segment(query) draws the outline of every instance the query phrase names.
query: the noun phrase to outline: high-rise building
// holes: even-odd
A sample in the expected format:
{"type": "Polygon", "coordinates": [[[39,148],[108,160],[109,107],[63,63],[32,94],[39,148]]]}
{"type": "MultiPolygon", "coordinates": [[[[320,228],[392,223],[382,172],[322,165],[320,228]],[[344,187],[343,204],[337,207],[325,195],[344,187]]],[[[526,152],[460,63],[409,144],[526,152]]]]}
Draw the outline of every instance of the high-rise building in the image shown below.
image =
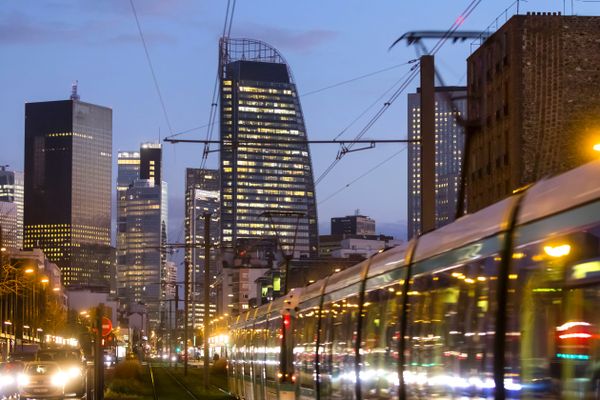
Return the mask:
{"type": "Polygon", "coordinates": [[[25,104],[25,186],[24,209],[24,249],[41,248],[50,260],[59,266],[64,286],[108,286],[112,264],[111,227],[112,109],[80,101],[75,91],[70,100],[29,103],[25,104]]]}
{"type": "Polygon", "coordinates": [[[211,246],[209,267],[210,273],[210,279],[209,284],[211,288],[209,295],[210,300],[209,317],[215,315],[217,306],[216,289],[214,284],[217,278],[217,257],[220,250],[220,183],[219,170],[187,168],[185,184],[186,188],[185,199],[185,232],[186,254],[187,260],[191,263],[190,290],[191,295],[190,320],[193,327],[204,322],[204,287],[205,255],[204,251],[205,231],[204,215],[209,212],[211,221],[209,234],[211,246]]]}
{"type": "Polygon", "coordinates": [[[8,170],[6,166],[0,166],[0,217],[3,221],[2,225],[2,245],[9,248],[20,249],[23,247],[23,227],[24,205],[24,177],[22,172],[8,170]]]}
{"type": "Polygon", "coordinates": [[[370,217],[356,214],[354,215],[343,217],[337,217],[331,218],[331,235],[340,235],[344,234],[361,235],[375,235],[375,229],[376,225],[374,220],[370,217]]]}
{"type": "Polygon", "coordinates": [[[467,211],[474,212],[507,196],[515,190],[544,177],[559,173],[596,158],[598,153],[593,151],[593,145],[599,142],[598,119],[600,104],[597,99],[600,86],[596,65],[600,64],[600,52],[595,51],[600,33],[600,16],[562,16],[553,12],[513,16],[481,45],[468,59],[468,112],[473,128],[468,162],[466,195],[467,211]]]}
{"type": "Polygon", "coordinates": [[[149,327],[157,327],[160,322],[161,311],[166,306],[164,302],[172,296],[175,279],[172,272],[173,266],[167,263],[165,246],[167,238],[167,183],[161,180],[161,144],[144,143],[138,151],[126,151],[118,153],[117,202],[117,268],[118,282],[117,293],[122,304],[130,305],[143,303],[148,316],[149,327]]]}
{"type": "Polygon", "coordinates": [[[223,38],[220,42],[220,75],[221,81],[220,106],[220,129],[221,211],[222,247],[235,248],[239,239],[276,239],[284,251],[295,258],[316,256],[318,243],[317,218],[314,185],[311,161],[303,115],[296,86],[293,80],[290,68],[277,50],[265,43],[256,40],[223,38]]]}
{"type": "MultiPolygon", "coordinates": [[[[439,228],[453,221],[456,214],[456,205],[459,191],[464,143],[464,127],[457,121],[457,117],[464,119],[467,107],[465,87],[435,87],[435,227],[439,228]]],[[[411,142],[408,147],[408,239],[421,233],[421,146],[419,142],[411,142]]],[[[421,139],[420,126],[420,89],[415,93],[408,94],[408,135],[410,140],[417,140],[421,139]]]]}

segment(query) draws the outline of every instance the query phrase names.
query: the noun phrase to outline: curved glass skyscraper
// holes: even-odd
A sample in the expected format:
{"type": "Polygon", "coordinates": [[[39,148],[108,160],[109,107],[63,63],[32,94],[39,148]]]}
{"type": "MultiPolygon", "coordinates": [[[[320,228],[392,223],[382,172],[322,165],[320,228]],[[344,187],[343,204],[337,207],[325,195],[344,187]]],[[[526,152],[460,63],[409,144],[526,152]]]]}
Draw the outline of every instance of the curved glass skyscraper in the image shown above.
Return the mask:
{"type": "Polygon", "coordinates": [[[265,43],[256,40],[223,38],[220,42],[221,114],[220,130],[222,143],[220,151],[222,197],[221,204],[222,243],[226,247],[235,247],[239,239],[276,239],[284,253],[295,258],[317,256],[317,217],[312,166],[303,116],[296,87],[289,67],[278,51],[265,43]]]}

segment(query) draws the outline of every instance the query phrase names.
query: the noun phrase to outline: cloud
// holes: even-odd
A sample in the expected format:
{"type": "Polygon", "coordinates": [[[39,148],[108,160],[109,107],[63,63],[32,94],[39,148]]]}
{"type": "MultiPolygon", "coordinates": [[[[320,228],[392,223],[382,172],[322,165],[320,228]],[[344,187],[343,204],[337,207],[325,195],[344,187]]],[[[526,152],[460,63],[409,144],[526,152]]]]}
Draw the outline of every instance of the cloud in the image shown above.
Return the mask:
{"type": "Polygon", "coordinates": [[[319,29],[313,29],[305,31],[290,30],[284,28],[260,25],[256,24],[246,24],[235,28],[234,37],[246,37],[264,41],[282,50],[301,52],[309,52],[327,42],[332,40],[339,34],[335,31],[319,29]]]}
{"type": "Polygon", "coordinates": [[[6,15],[0,22],[0,43],[11,44],[43,43],[58,40],[68,39],[74,33],[69,29],[62,26],[49,29],[40,25],[35,23],[23,14],[17,13],[13,13],[10,15],[6,15]]]}
{"type": "MultiPolygon", "coordinates": [[[[140,39],[137,30],[130,29],[134,32],[121,33],[115,32],[119,23],[113,19],[98,19],[81,21],[77,24],[68,25],[63,23],[39,23],[32,18],[22,13],[13,13],[0,18],[0,44],[31,44],[61,43],[91,45],[101,45],[105,44],[116,45],[140,44],[140,39]]],[[[177,41],[174,36],[161,32],[151,32],[145,31],[144,35],[148,44],[171,44],[177,41]]]]}

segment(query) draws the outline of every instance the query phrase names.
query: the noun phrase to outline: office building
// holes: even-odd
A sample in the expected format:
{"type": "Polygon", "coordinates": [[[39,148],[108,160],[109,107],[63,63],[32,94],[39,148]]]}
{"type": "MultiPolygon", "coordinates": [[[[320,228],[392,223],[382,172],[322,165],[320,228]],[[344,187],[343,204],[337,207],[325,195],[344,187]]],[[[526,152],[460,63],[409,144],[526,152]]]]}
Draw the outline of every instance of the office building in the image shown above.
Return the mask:
{"type": "Polygon", "coordinates": [[[294,252],[294,257],[314,255],[317,251],[317,218],[312,168],[303,116],[296,87],[289,68],[282,56],[273,48],[259,41],[243,39],[222,39],[220,48],[221,64],[221,138],[224,142],[220,149],[221,159],[221,212],[222,240],[224,246],[234,246],[238,238],[254,238],[277,237],[285,251],[294,252]]]}
{"type": "Polygon", "coordinates": [[[334,235],[348,234],[357,235],[375,235],[375,221],[368,216],[358,215],[358,212],[356,215],[341,217],[337,217],[331,218],[331,234],[334,235]]]}
{"type": "MultiPolygon", "coordinates": [[[[462,160],[464,144],[464,127],[459,123],[458,118],[465,119],[467,104],[465,87],[435,87],[435,227],[439,228],[455,220],[457,202],[460,183],[462,160]]],[[[411,142],[408,146],[408,235],[409,239],[421,233],[421,147],[419,142],[411,142]]],[[[415,93],[408,94],[408,134],[410,140],[420,140],[420,89],[415,93]]]]}
{"type": "Polygon", "coordinates": [[[24,249],[41,248],[50,260],[59,266],[65,287],[109,286],[111,267],[111,205],[112,109],[80,101],[75,87],[69,100],[29,103],[25,104],[25,185],[24,208],[24,249]]]}
{"type": "Polygon", "coordinates": [[[215,316],[217,304],[215,282],[217,278],[217,256],[220,250],[220,183],[219,170],[187,168],[185,184],[186,189],[185,198],[185,227],[186,255],[187,261],[191,263],[190,289],[191,297],[190,318],[191,326],[195,327],[202,324],[204,320],[204,287],[205,255],[204,251],[205,235],[205,214],[210,213],[210,227],[209,234],[211,247],[209,264],[210,276],[209,284],[211,287],[209,295],[210,300],[209,317],[215,316]]]}
{"type": "Polygon", "coordinates": [[[222,142],[220,149],[221,193],[221,243],[224,248],[235,248],[240,239],[275,239],[286,254],[295,258],[316,256],[318,246],[317,217],[312,167],[305,126],[297,89],[292,77],[291,70],[277,50],[258,40],[223,38],[220,43],[220,69],[221,73],[220,114],[221,118],[220,135],[222,142]]]}
{"type": "Polygon", "coordinates": [[[3,246],[15,249],[22,249],[23,245],[23,229],[24,207],[24,177],[22,172],[8,170],[6,166],[0,166],[0,215],[2,230],[2,234],[3,246]]]}
{"type": "Polygon", "coordinates": [[[167,240],[167,183],[161,180],[161,144],[144,143],[138,151],[124,151],[118,153],[117,200],[117,266],[118,284],[117,291],[120,302],[130,308],[135,304],[143,304],[147,314],[148,325],[153,328],[159,326],[162,311],[167,307],[165,301],[171,297],[174,290],[173,266],[167,262],[165,245],[167,240]]]}
{"type": "Polygon", "coordinates": [[[598,127],[600,81],[596,67],[600,62],[600,53],[595,50],[600,33],[600,17],[564,16],[553,12],[513,16],[484,42],[468,59],[468,112],[473,130],[467,169],[467,211],[474,212],[510,195],[513,191],[542,178],[563,172],[598,157],[598,153],[593,151],[593,144],[600,142],[598,127]]]}

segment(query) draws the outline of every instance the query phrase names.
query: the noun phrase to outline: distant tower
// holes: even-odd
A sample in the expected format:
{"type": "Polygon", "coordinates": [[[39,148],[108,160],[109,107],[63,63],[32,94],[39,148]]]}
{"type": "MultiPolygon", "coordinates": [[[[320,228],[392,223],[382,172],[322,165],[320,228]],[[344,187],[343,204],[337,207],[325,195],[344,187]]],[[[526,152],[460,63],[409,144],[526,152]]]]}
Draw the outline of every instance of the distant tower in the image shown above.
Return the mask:
{"type": "MultiPolygon", "coordinates": [[[[435,218],[435,227],[439,228],[453,221],[455,216],[461,170],[461,163],[464,144],[464,128],[458,124],[456,120],[457,115],[465,118],[467,105],[466,98],[466,88],[458,86],[435,87],[435,156],[436,160],[435,175],[435,197],[436,201],[435,218]],[[454,109],[449,102],[454,102],[454,109]]],[[[417,92],[408,94],[408,129],[409,139],[416,140],[409,145],[408,152],[408,239],[421,234],[421,173],[420,150],[420,127],[419,123],[421,114],[420,103],[420,88],[417,92]]]]}
{"type": "Polygon", "coordinates": [[[74,81],[71,88],[71,94],[70,99],[73,100],[80,100],[80,96],[78,94],[78,80],[74,81]]]}
{"type": "Polygon", "coordinates": [[[159,143],[143,143],[139,151],[118,152],[117,201],[117,255],[118,295],[122,304],[145,303],[147,308],[149,326],[156,328],[164,320],[165,315],[161,313],[161,304],[166,300],[172,298],[174,289],[173,265],[166,260],[167,255],[164,246],[167,240],[166,228],[168,223],[167,196],[167,183],[161,180],[162,149],[159,143]]]}
{"type": "Polygon", "coordinates": [[[25,103],[25,142],[24,241],[23,246],[26,251],[35,248],[42,249],[50,261],[58,265],[64,285],[72,287],[110,287],[114,253],[111,245],[112,110],[106,107],[71,99],[70,100],[25,103]]]}

